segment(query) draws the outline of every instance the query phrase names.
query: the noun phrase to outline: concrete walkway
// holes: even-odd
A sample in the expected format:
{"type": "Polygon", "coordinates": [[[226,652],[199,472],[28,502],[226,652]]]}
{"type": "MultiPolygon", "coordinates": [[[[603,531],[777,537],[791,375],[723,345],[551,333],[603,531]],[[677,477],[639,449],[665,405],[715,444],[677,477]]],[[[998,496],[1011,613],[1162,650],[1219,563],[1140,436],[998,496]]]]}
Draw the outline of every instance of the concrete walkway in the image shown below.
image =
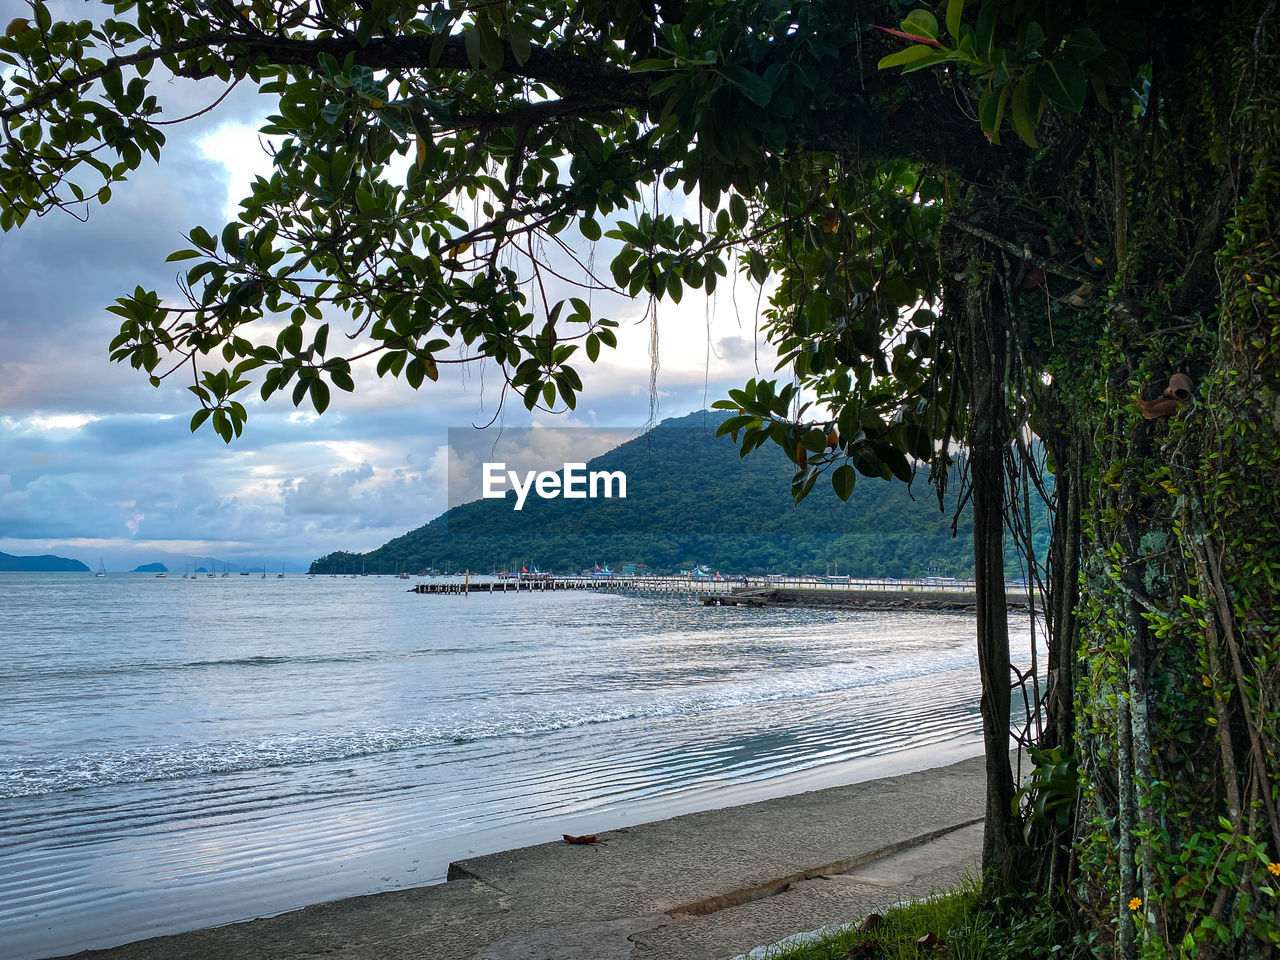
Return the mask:
{"type": "Polygon", "coordinates": [[[984,766],[980,757],[946,767],[741,806],[697,813],[599,834],[599,845],[544,844],[455,862],[447,883],[326,903],[281,915],[75,955],[82,960],[399,960],[725,960],[798,932],[853,919],[905,899],[920,897],[950,885],[974,867],[981,844],[984,766]]]}

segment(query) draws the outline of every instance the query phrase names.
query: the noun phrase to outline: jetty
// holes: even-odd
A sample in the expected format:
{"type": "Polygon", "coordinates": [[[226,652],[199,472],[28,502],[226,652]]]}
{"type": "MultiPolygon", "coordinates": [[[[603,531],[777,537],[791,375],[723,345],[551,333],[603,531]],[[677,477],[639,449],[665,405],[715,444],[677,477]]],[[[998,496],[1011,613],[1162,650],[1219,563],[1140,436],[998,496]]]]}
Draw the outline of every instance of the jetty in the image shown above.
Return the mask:
{"type": "MultiPolygon", "coordinates": [[[[869,587],[829,589],[823,587],[777,588],[737,587],[725,594],[704,594],[701,599],[705,606],[748,606],[753,607],[774,606],[871,609],[876,610],[910,609],[965,612],[976,610],[977,595],[974,589],[945,591],[924,589],[888,591],[869,587]]],[[[1024,591],[1020,594],[1007,593],[1007,604],[1010,609],[1027,609],[1030,603],[1024,591]]]]}
{"type": "MultiPolygon", "coordinates": [[[[715,579],[668,576],[561,577],[543,576],[520,578],[488,578],[419,582],[409,591],[425,595],[524,594],[577,590],[630,595],[669,596],[683,595],[698,599],[706,606],[855,608],[881,610],[910,609],[963,612],[975,610],[978,599],[973,581],[930,579],[897,580],[881,579],[851,579],[834,582],[829,578],[777,578],[735,577],[715,579]]],[[[1008,608],[1025,611],[1030,605],[1025,586],[1007,592],[1008,608]]]]}
{"type": "Polygon", "coordinates": [[[506,593],[534,593],[570,590],[659,595],[718,593],[728,593],[731,588],[742,583],[740,579],[717,581],[676,577],[568,577],[541,576],[535,577],[496,579],[492,578],[421,582],[410,588],[410,592],[433,595],[454,595],[506,593]]]}

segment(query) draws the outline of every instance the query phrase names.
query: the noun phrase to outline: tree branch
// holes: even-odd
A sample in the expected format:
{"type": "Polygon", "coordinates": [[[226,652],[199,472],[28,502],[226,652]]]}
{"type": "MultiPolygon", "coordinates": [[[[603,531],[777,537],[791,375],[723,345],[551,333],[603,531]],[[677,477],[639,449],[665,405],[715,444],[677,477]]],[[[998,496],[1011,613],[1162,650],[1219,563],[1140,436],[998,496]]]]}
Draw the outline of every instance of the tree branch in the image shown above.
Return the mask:
{"type": "MultiPolygon", "coordinates": [[[[236,46],[244,51],[247,59],[255,60],[260,57],[275,65],[316,66],[320,53],[326,53],[341,61],[349,54],[354,54],[354,63],[378,70],[420,69],[474,71],[478,69],[469,60],[463,36],[449,36],[433,57],[433,47],[439,37],[431,34],[375,38],[363,47],[354,37],[302,38],[236,38],[236,46]]],[[[597,99],[625,105],[641,106],[648,103],[649,75],[633,75],[624,68],[607,66],[598,59],[589,59],[561,50],[533,49],[523,64],[516,61],[509,48],[504,48],[504,61],[499,72],[532,81],[553,84],[560,88],[589,92],[597,99]]],[[[212,70],[191,68],[177,70],[178,76],[201,80],[213,74],[212,70]]]]}

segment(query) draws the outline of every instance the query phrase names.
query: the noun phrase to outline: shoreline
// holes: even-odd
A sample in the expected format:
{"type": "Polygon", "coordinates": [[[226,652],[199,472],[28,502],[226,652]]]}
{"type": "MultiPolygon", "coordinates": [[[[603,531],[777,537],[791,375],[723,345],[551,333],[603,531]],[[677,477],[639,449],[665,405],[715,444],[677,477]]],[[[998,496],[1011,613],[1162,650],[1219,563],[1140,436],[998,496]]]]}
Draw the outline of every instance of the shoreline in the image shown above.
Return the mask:
{"type": "MultiPolygon", "coordinates": [[[[687,924],[698,918],[720,922],[744,905],[807,878],[842,873],[923,843],[937,842],[981,820],[983,799],[983,762],[980,756],[942,766],[732,806],[696,812],[600,832],[602,844],[572,845],[557,841],[458,860],[449,865],[449,882],[334,900],[275,915],[67,955],[82,960],[197,960],[204,957],[301,959],[322,953],[359,960],[388,960],[429,955],[440,960],[459,960],[490,955],[489,946],[536,932],[587,922],[627,931],[621,941],[634,946],[633,935],[680,937],[693,931],[687,924]]],[[[596,953],[565,954],[596,960],[596,953]]]]}

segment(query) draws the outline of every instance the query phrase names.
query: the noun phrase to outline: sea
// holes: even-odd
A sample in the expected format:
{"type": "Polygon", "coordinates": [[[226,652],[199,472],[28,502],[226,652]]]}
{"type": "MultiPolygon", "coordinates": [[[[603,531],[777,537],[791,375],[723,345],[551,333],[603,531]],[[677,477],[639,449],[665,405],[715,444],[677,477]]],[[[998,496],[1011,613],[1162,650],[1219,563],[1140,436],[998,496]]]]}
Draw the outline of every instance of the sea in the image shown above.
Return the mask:
{"type": "MultiPolygon", "coordinates": [[[[705,607],[693,598],[575,592],[418,596],[398,577],[229,577],[2,573],[0,588],[0,957],[29,960],[278,913],[337,898],[440,882],[453,859],[947,763],[982,752],[973,617],[967,614],[705,607]]],[[[1014,630],[1013,647],[1026,655],[1027,630],[1014,630]]]]}

